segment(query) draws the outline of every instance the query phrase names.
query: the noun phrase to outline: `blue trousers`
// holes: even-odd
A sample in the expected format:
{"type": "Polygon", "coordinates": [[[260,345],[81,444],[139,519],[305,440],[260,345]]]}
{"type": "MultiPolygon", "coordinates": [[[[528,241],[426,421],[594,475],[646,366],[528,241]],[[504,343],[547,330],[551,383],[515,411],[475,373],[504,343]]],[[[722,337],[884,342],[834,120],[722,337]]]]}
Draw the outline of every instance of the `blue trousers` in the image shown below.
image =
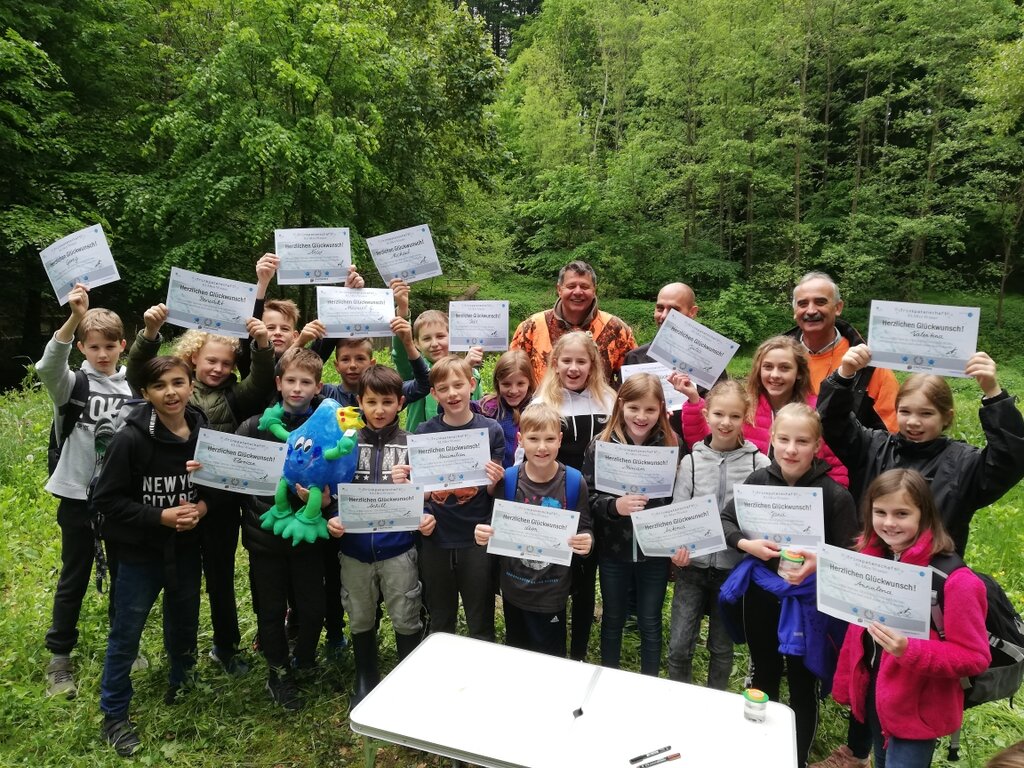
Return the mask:
{"type": "Polygon", "coordinates": [[[139,563],[122,561],[118,570],[114,621],[109,636],[100,691],[100,707],[106,716],[119,718],[127,716],[133,692],[130,676],[131,667],[138,654],[140,641],[147,618],[159,594],[163,590],[163,638],[170,666],[169,685],[182,685],[195,664],[200,602],[201,560],[197,542],[186,542],[175,549],[174,582],[169,584],[164,561],[139,563]]]}
{"type": "Polygon", "coordinates": [[[603,608],[601,624],[601,665],[619,669],[623,631],[629,609],[629,596],[631,585],[636,583],[637,621],[641,644],[641,673],[657,677],[660,667],[662,640],[662,610],[667,588],[668,566],[665,558],[653,558],[638,562],[620,561],[607,558],[600,560],[599,571],[603,608]]]}

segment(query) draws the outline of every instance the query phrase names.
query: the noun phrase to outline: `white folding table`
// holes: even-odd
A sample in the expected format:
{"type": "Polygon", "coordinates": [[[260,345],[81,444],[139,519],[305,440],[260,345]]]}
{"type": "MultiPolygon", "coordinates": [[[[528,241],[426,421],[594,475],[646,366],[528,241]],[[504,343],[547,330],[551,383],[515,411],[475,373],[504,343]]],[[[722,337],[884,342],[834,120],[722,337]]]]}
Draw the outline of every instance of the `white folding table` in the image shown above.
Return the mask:
{"type": "MultiPolygon", "coordinates": [[[[757,765],[761,768],[795,768],[796,758],[794,714],[788,707],[770,701],[763,724],[745,720],[743,696],[619,670],[613,670],[448,634],[431,635],[395,669],[349,714],[353,731],[371,739],[378,739],[491,768],[563,768],[567,766],[601,766],[631,768],[629,759],[671,745],[664,755],[680,752],[680,759],[666,764],[666,768],[757,765]]],[[[368,765],[372,765],[374,749],[367,748],[368,765]]]]}

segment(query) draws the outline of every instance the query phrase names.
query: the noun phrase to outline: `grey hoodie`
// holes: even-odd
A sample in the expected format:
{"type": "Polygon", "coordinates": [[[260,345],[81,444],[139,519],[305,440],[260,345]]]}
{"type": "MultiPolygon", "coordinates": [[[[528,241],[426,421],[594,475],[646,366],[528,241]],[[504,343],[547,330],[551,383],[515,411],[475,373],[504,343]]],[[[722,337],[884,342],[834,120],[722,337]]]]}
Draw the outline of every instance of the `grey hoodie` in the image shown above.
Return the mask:
{"type": "MultiPolygon", "coordinates": [[[[96,423],[101,417],[116,414],[125,401],[134,396],[126,378],[126,370],[123,366],[111,376],[98,373],[87,360],[82,366],[89,379],[89,391],[86,406],[63,448],[58,464],[45,486],[47,491],[60,497],[82,500],[86,499],[88,486],[92,478],[96,461],[94,431],[96,423]]],[[[48,342],[41,358],[36,364],[36,370],[53,403],[55,420],[59,427],[58,409],[69,401],[75,382],[75,375],[70,369],[68,363],[72,342],[64,343],[57,341],[54,335],[48,342]]]]}
{"type": "MultiPolygon", "coordinates": [[[[716,497],[719,511],[723,510],[733,496],[733,486],[744,481],[754,470],[769,466],[770,460],[749,441],[744,441],[742,445],[732,451],[722,452],[712,449],[709,444],[709,437],[692,445],[691,453],[683,457],[678,470],[672,499],[673,503],[685,501],[697,496],[712,495],[716,497]]],[[[743,553],[730,548],[722,551],[699,557],[691,558],[690,565],[699,568],[731,569],[742,559],[743,553]]]]}

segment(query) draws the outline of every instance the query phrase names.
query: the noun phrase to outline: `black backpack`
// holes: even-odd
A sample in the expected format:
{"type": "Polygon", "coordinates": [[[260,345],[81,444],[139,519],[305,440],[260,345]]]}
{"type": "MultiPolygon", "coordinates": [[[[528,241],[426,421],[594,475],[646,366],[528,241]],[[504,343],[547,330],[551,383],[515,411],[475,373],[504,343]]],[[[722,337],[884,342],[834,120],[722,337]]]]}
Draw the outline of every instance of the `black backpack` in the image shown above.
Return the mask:
{"type": "MultiPolygon", "coordinates": [[[[999,583],[988,574],[974,572],[986,587],[988,607],[986,623],[992,659],[989,668],[978,675],[960,680],[964,690],[964,709],[988,702],[1013,697],[1024,679],[1024,622],[999,583]]],[[[967,566],[959,555],[951,553],[933,557],[930,564],[932,569],[932,622],[939,636],[944,639],[944,582],[953,571],[967,566]]]]}
{"type": "Polygon", "coordinates": [[[56,468],[64,446],[79,419],[87,406],[89,391],[89,381],[86,372],[80,369],[74,371],[75,380],[68,401],[57,408],[57,414],[51,425],[49,437],[47,458],[48,464],[48,472],[51,477],[56,468]]]}

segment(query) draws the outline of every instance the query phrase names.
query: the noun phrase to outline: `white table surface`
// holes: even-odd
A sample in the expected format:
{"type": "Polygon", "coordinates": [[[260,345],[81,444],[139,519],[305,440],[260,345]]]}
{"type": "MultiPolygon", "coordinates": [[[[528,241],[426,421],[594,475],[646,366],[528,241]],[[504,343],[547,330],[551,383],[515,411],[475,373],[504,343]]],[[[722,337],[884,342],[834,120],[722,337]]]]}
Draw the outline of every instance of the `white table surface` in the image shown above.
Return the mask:
{"type": "Polygon", "coordinates": [[[666,764],[666,768],[724,767],[795,768],[796,758],[794,715],[787,706],[769,702],[765,723],[754,723],[743,718],[743,696],[618,670],[613,670],[447,634],[430,636],[386,677],[349,715],[355,733],[492,768],[549,768],[569,766],[602,766],[630,768],[629,759],[670,744],[682,758],[666,764]],[[596,682],[586,703],[587,689],[596,673],[596,682]],[[582,705],[583,713],[578,719],[572,713],[582,705]]]}

